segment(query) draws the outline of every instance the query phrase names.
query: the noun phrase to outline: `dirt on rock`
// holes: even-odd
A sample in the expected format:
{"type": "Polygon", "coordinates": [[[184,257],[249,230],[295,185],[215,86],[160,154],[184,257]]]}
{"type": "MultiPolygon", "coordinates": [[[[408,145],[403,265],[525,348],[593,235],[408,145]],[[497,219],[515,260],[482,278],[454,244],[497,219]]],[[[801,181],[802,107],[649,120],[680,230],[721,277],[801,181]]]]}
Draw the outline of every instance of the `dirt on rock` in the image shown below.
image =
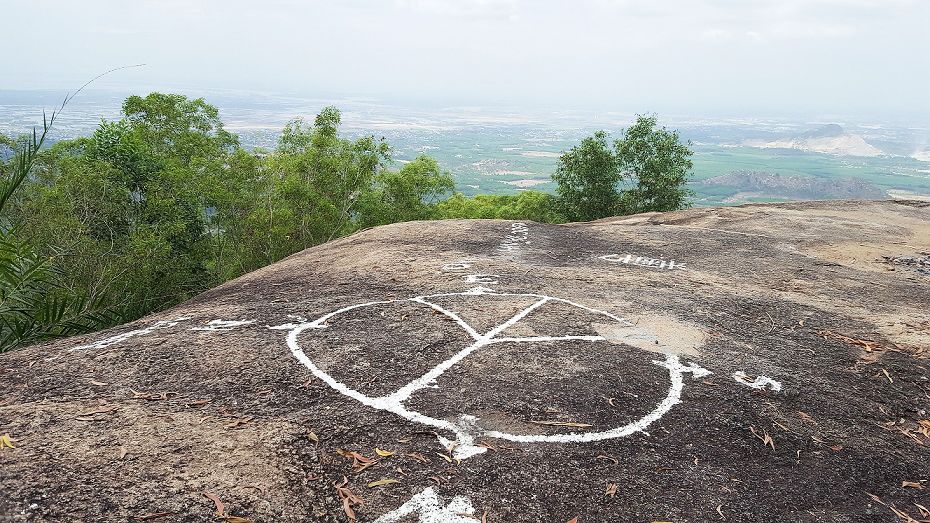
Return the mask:
{"type": "Polygon", "coordinates": [[[305,522],[447,523],[488,522],[930,522],[930,276],[919,262],[930,250],[930,202],[833,202],[752,205],[648,214],[561,226],[498,220],[414,222],[371,229],[309,250],[213,289],[177,307],[110,330],[0,354],[0,521],[305,522]]]}

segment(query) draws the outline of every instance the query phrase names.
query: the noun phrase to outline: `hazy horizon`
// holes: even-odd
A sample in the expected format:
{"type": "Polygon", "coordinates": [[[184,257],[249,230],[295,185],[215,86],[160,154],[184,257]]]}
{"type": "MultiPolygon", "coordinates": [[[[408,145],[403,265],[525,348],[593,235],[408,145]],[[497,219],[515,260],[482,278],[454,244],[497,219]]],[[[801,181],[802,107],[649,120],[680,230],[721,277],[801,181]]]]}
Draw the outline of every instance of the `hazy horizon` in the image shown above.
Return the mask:
{"type": "Polygon", "coordinates": [[[116,66],[145,63],[144,67],[119,71],[96,82],[95,88],[137,92],[166,90],[190,93],[222,91],[333,100],[353,99],[419,107],[472,106],[534,109],[633,112],[704,116],[767,116],[919,121],[928,117],[926,86],[930,85],[929,38],[922,26],[930,16],[930,3],[911,0],[788,0],[664,2],[659,5],[619,0],[585,0],[578,2],[507,0],[399,0],[380,2],[358,0],[336,3],[277,0],[265,3],[152,1],[125,3],[109,1],[67,2],[42,0],[28,3],[2,2],[7,19],[36,22],[8,24],[8,41],[30,43],[31,53],[9,53],[0,82],[3,90],[72,89],[102,71],[116,66]]]}

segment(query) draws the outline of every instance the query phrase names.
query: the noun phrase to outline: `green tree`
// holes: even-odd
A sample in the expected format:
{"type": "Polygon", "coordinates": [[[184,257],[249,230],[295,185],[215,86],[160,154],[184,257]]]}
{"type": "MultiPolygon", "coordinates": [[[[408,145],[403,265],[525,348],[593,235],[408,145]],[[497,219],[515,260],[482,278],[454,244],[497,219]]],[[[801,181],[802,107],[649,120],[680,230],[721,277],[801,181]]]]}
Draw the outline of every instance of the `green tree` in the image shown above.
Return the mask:
{"type": "Polygon", "coordinates": [[[688,206],[688,198],[694,194],[687,186],[693,165],[690,159],[693,153],[687,145],[682,143],[677,131],[670,131],[663,127],[658,127],[656,116],[639,116],[634,125],[624,130],[621,136],[615,143],[616,155],[620,169],[629,185],[623,193],[620,201],[619,210],[621,214],[630,214],[655,211],[662,212],[680,209],[688,206]]]}
{"type": "Polygon", "coordinates": [[[399,171],[385,170],[377,174],[374,181],[374,188],[366,194],[366,198],[361,207],[360,225],[365,227],[405,221],[429,219],[433,217],[435,206],[438,201],[454,189],[453,178],[449,172],[441,170],[436,160],[430,157],[421,155],[414,160],[405,164],[399,171]]]}
{"type": "Polygon", "coordinates": [[[567,217],[573,221],[586,221],[614,215],[620,201],[619,184],[621,177],[617,156],[608,143],[608,135],[602,131],[597,131],[593,136],[583,139],[580,145],[574,147],[560,157],[553,179],[557,184],[557,192],[563,205],[567,217]]]}
{"type": "Polygon", "coordinates": [[[76,334],[101,328],[113,322],[115,317],[107,306],[101,289],[90,291],[70,287],[63,272],[58,266],[54,248],[46,246],[47,254],[41,254],[32,242],[22,239],[23,234],[10,218],[10,207],[25,183],[30,179],[56,115],[52,113],[51,118],[43,121],[43,131],[23,140],[21,144],[5,138],[1,143],[15,152],[7,159],[0,158],[0,241],[0,352],[52,338],[76,334]]]}
{"type": "Polygon", "coordinates": [[[686,186],[691,174],[692,164],[690,159],[692,152],[686,144],[682,144],[678,133],[657,125],[656,116],[638,116],[635,124],[623,131],[620,138],[609,144],[607,134],[600,130],[560,157],[556,172],[553,176],[564,214],[568,219],[585,221],[616,215],[655,211],[668,211],[686,207],[692,193],[686,186]]]}
{"type": "Polygon", "coordinates": [[[58,143],[49,150],[19,206],[18,223],[43,256],[53,254],[48,246],[57,245],[58,264],[73,289],[107,288],[111,303],[121,311],[121,319],[129,320],[182,301],[218,282],[211,265],[213,251],[208,209],[212,207],[213,186],[224,183],[228,153],[236,148],[236,138],[223,131],[215,108],[200,100],[189,100],[182,96],[154,93],[143,98],[131,96],[124,105],[125,116],[119,121],[102,123],[92,136],[58,143]]]}

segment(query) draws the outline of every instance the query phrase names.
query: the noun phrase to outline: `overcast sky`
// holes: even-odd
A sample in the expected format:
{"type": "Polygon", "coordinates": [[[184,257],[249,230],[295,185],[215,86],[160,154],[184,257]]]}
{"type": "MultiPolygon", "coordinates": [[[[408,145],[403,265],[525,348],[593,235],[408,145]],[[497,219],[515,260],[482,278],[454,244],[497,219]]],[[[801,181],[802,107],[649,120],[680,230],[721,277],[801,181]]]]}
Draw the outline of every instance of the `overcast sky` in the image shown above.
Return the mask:
{"type": "Polygon", "coordinates": [[[291,93],[309,97],[365,97],[405,103],[470,105],[513,104],[551,108],[673,112],[679,114],[904,116],[930,113],[930,1],[924,0],[539,0],[252,0],[113,0],[0,0],[5,46],[0,88],[70,88],[110,67],[141,62],[147,66],[110,75],[98,87],[225,89],[291,93]]]}

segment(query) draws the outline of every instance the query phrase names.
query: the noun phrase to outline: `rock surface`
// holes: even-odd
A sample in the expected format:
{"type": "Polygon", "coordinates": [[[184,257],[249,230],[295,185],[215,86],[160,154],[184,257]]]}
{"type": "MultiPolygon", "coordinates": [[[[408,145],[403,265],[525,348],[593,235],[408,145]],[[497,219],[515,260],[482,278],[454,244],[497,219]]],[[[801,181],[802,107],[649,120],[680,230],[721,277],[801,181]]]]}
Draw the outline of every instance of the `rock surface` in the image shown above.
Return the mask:
{"type": "Polygon", "coordinates": [[[930,252],[930,204],[911,202],[808,202],[648,214],[561,226],[503,221],[417,222],[376,228],[309,250],[211,290],[175,308],[107,331],[0,355],[0,431],[15,448],[0,444],[0,521],[330,521],[456,523],[475,522],[652,522],[759,521],[840,522],[928,520],[930,493],[930,277],[910,265],[888,262],[930,252]]]}

